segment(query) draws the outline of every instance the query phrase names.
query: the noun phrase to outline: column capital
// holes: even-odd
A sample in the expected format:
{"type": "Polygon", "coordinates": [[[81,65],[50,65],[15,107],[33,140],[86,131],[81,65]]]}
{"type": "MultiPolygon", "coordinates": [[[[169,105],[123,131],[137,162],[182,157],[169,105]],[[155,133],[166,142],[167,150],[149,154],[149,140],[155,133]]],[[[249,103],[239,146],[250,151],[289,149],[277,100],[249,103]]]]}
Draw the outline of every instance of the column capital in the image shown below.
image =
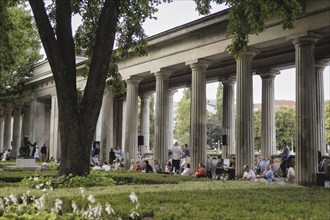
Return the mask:
{"type": "Polygon", "coordinates": [[[140,96],[141,100],[144,99],[150,99],[153,94],[154,93],[149,92],[151,93],[147,92],[149,93],[142,93],[138,95],[140,96]]]}
{"type": "Polygon", "coordinates": [[[223,84],[230,85],[234,85],[236,82],[236,77],[232,76],[233,77],[228,77],[220,79],[218,80],[223,84]]]}
{"type": "Polygon", "coordinates": [[[128,79],[126,79],[126,83],[129,84],[137,85],[144,79],[142,77],[136,76],[132,76],[128,79]]]}
{"type": "Polygon", "coordinates": [[[279,75],[280,73],[280,71],[276,69],[275,69],[271,68],[273,69],[262,70],[259,72],[257,72],[258,76],[259,74],[261,78],[264,79],[273,79],[277,76],[275,75],[279,75]]]}
{"type": "Polygon", "coordinates": [[[162,79],[160,78],[164,79],[168,79],[170,76],[172,72],[173,71],[167,70],[159,70],[161,71],[154,72],[154,74],[157,80],[158,79],[162,79]]]}
{"type": "Polygon", "coordinates": [[[168,93],[169,91],[169,95],[173,95],[179,90],[173,89],[169,89],[168,93]]]}
{"type": "Polygon", "coordinates": [[[255,55],[259,54],[261,52],[257,49],[252,47],[248,47],[247,51],[244,51],[240,53],[239,54],[237,59],[253,59],[255,55]]]}
{"type": "Polygon", "coordinates": [[[315,68],[318,68],[323,71],[328,64],[329,66],[329,59],[325,59],[323,60],[319,60],[315,62],[315,68]]]}
{"type": "Polygon", "coordinates": [[[190,66],[191,69],[200,68],[204,69],[206,70],[211,63],[211,61],[203,59],[197,59],[195,60],[187,61],[185,64],[190,66]]]}

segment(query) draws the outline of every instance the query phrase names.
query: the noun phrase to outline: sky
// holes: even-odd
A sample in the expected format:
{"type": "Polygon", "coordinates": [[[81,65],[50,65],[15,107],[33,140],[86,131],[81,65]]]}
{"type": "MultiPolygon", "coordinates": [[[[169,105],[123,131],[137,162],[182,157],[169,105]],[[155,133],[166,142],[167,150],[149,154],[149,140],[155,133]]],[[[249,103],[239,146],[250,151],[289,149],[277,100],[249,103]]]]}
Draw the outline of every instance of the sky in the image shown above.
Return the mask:
{"type": "MultiPolygon", "coordinates": [[[[197,19],[204,16],[199,16],[198,12],[195,11],[195,4],[193,0],[175,0],[171,3],[164,3],[159,6],[159,11],[155,15],[157,18],[157,20],[148,20],[144,25],[145,30],[148,36],[156,34],[197,19]]],[[[276,76],[275,81],[275,100],[295,100],[295,68],[281,71],[280,75],[276,76]]],[[[262,87],[261,80],[260,76],[257,75],[253,77],[253,95],[254,103],[261,103],[261,91],[262,87]]],[[[329,87],[330,83],[330,69],[328,64],[324,72],[324,94],[325,100],[330,100],[330,91],[329,87]]],[[[218,83],[211,83],[207,85],[207,99],[215,99],[218,83]]],[[[212,8],[211,13],[216,12],[225,8],[225,6],[220,5],[212,4],[213,10],[212,8]]],[[[182,90],[179,90],[174,97],[174,101],[178,101],[182,96],[182,90]]]]}
{"type": "MultiPolygon", "coordinates": [[[[157,17],[157,20],[147,20],[143,26],[147,35],[151,36],[175,27],[192,21],[205,16],[199,16],[199,13],[195,9],[195,2],[192,0],[174,0],[170,3],[163,3],[158,6],[159,11],[153,16],[157,17]]],[[[275,100],[295,100],[295,68],[281,71],[280,75],[276,76],[275,81],[275,100]]],[[[254,103],[261,103],[261,77],[257,75],[253,77],[253,97],[254,103]]],[[[328,64],[324,72],[324,96],[325,100],[330,100],[330,69],[328,64]]],[[[207,99],[215,99],[218,83],[211,83],[206,86],[207,92],[207,99]]],[[[212,4],[211,14],[226,8],[225,5],[212,4]]],[[[73,18],[73,30],[75,30],[80,23],[80,18],[77,16],[73,18]]],[[[179,101],[182,96],[182,89],[179,89],[177,93],[174,96],[174,101],[179,101]]]]}

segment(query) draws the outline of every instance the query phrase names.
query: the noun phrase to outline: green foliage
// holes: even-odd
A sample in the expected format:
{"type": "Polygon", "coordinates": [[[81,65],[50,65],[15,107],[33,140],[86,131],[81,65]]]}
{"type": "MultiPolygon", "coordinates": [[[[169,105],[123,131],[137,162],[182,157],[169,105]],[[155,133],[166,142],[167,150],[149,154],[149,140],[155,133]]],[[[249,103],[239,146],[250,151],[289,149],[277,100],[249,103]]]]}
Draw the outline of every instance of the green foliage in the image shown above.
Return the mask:
{"type": "Polygon", "coordinates": [[[260,150],[261,148],[261,110],[259,109],[255,111],[254,112],[254,142],[255,150],[260,150]]]}
{"type": "Polygon", "coordinates": [[[278,150],[282,149],[284,141],[285,143],[286,141],[289,145],[294,146],[295,128],[295,110],[292,108],[285,107],[281,107],[276,110],[275,116],[276,126],[276,140],[277,150],[278,150]]]}
{"type": "Polygon", "coordinates": [[[115,185],[116,183],[113,179],[109,177],[108,173],[104,171],[93,171],[87,176],[75,176],[71,175],[65,176],[61,176],[56,178],[52,177],[34,177],[24,178],[21,183],[22,186],[28,186],[32,188],[40,189],[59,188],[64,188],[83,187],[102,186],[106,186],[115,185]]]}
{"type": "Polygon", "coordinates": [[[284,29],[290,29],[294,27],[296,16],[301,10],[301,6],[298,0],[247,0],[243,1],[239,0],[195,0],[197,6],[196,8],[200,14],[208,14],[210,11],[210,3],[213,2],[220,4],[224,3],[230,7],[229,14],[229,23],[227,27],[227,35],[232,38],[232,44],[226,47],[228,51],[235,56],[237,56],[242,52],[247,50],[249,39],[249,35],[258,34],[262,32],[265,28],[265,21],[274,15],[280,17],[284,29]]]}
{"type": "Polygon", "coordinates": [[[189,138],[190,138],[190,89],[184,89],[182,99],[178,102],[176,118],[175,133],[175,137],[179,142],[180,143],[188,143],[190,142],[189,138]]]}
{"type": "Polygon", "coordinates": [[[0,1],[0,28],[1,32],[0,39],[0,100],[12,100],[14,95],[20,92],[25,81],[32,73],[32,67],[42,57],[39,52],[40,48],[39,38],[35,26],[29,13],[24,7],[24,5],[17,6],[17,1],[9,1],[0,1]]]}
{"type": "Polygon", "coordinates": [[[325,102],[325,134],[326,144],[330,145],[330,100],[329,100],[325,102]]]}
{"type": "Polygon", "coordinates": [[[208,113],[207,131],[207,144],[211,147],[215,144],[219,143],[218,142],[221,138],[222,131],[221,130],[221,123],[219,119],[216,114],[208,113]]]}
{"type": "Polygon", "coordinates": [[[154,112],[155,100],[154,95],[152,95],[150,99],[149,114],[149,148],[152,149],[154,148],[154,141],[155,125],[155,110],[154,112]]]}
{"type": "Polygon", "coordinates": [[[222,124],[223,110],[223,87],[222,83],[219,82],[218,84],[216,98],[216,115],[220,122],[220,124],[222,124]]]}

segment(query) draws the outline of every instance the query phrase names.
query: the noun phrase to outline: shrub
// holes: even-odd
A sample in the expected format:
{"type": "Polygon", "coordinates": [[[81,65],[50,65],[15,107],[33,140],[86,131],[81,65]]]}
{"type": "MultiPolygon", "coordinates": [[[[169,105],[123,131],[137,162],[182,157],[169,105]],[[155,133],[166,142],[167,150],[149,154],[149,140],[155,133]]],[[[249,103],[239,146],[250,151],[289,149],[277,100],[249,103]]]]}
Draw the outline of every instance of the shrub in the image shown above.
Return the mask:
{"type": "Polygon", "coordinates": [[[27,186],[33,188],[39,189],[58,188],[66,188],[83,187],[102,186],[106,186],[115,185],[116,183],[107,173],[103,172],[92,172],[87,176],[75,176],[71,175],[65,176],[61,176],[56,178],[52,177],[45,177],[39,176],[34,177],[24,178],[21,183],[21,186],[27,186]]]}

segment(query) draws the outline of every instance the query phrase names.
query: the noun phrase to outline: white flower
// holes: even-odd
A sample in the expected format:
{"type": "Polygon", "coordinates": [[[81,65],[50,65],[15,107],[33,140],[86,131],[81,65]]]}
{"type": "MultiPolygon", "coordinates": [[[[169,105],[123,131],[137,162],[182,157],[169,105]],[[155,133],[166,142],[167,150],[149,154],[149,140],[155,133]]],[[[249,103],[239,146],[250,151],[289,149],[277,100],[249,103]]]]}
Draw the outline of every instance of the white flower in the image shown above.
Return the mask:
{"type": "Polygon", "coordinates": [[[133,211],[130,215],[131,218],[134,219],[136,219],[134,218],[140,216],[138,215],[140,214],[135,211],[133,211]]]}
{"type": "Polygon", "coordinates": [[[93,209],[92,207],[93,217],[96,218],[97,218],[101,216],[102,208],[103,207],[99,204],[97,204],[93,209]]]}
{"type": "Polygon", "coordinates": [[[50,187],[50,190],[53,190],[53,187],[50,187]]]}
{"type": "Polygon", "coordinates": [[[76,201],[72,201],[71,208],[72,206],[73,212],[76,212],[77,208],[77,204],[74,202],[76,201]]]}
{"type": "Polygon", "coordinates": [[[22,202],[22,203],[26,203],[26,200],[24,196],[19,197],[21,198],[22,202]]]}
{"type": "Polygon", "coordinates": [[[106,203],[105,206],[105,210],[109,215],[114,214],[115,214],[114,210],[109,203],[106,203]]]}
{"type": "Polygon", "coordinates": [[[30,190],[28,190],[26,194],[28,197],[30,193],[30,190]]]}
{"type": "Polygon", "coordinates": [[[138,202],[138,199],[135,193],[133,191],[129,196],[129,197],[133,203],[138,202]]]}
{"type": "Polygon", "coordinates": [[[48,181],[47,180],[46,185],[50,185],[51,183],[52,182],[48,181]]]}
{"type": "Polygon", "coordinates": [[[45,187],[43,190],[42,188],[42,192],[46,192],[47,190],[45,187]]]}
{"type": "Polygon", "coordinates": [[[36,185],[35,189],[36,187],[36,189],[40,189],[40,185],[36,185]]]}
{"type": "Polygon", "coordinates": [[[57,212],[61,210],[62,208],[63,201],[59,199],[56,199],[55,202],[55,211],[57,212]]]}
{"type": "Polygon", "coordinates": [[[30,177],[29,180],[32,180],[32,177],[30,177]]]}
{"type": "Polygon", "coordinates": [[[39,184],[41,188],[44,184],[42,183],[41,183],[39,184]]]}
{"type": "Polygon", "coordinates": [[[81,194],[85,193],[84,192],[84,188],[83,187],[79,187],[81,194]]]}
{"type": "Polygon", "coordinates": [[[18,203],[17,202],[17,198],[11,193],[9,196],[9,198],[13,203],[14,204],[18,203]]]}
{"type": "Polygon", "coordinates": [[[33,179],[34,181],[38,181],[38,177],[34,177],[33,179]]]}
{"type": "Polygon", "coordinates": [[[8,197],[4,197],[4,198],[5,203],[4,201],[5,205],[9,205],[10,199],[8,197]]]}
{"type": "Polygon", "coordinates": [[[38,210],[42,210],[45,209],[45,200],[44,195],[42,196],[38,199],[35,199],[34,202],[36,206],[36,207],[38,210]]]}
{"type": "Polygon", "coordinates": [[[89,195],[87,199],[89,200],[87,201],[91,201],[89,202],[93,204],[95,201],[94,197],[91,195],[89,195]]]}

